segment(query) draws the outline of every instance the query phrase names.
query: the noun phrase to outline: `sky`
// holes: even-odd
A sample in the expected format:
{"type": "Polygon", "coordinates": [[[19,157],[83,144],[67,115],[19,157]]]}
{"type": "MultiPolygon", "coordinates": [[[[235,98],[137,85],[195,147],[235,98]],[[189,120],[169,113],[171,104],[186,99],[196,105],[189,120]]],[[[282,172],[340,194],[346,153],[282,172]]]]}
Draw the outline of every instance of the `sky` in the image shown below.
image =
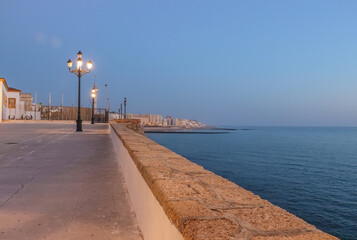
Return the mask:
{"type": "Polygon", "coordinates": [[[91,60],[94,65],[93,71],[82,78],[82,107],[90,106],[90,91],[96,79],[99,90],[99,107],[105,107],[106,90],[104,84],[108,84],[108,94],[111,111],[116,111],[127,96],[127,111],[131,113],[150,113],[197,120],[211,125],[274,126],[357,126],[357,1],[302,0],[290,1],[189,0],[174,1],[132,0],[100,1],[0,0],[0,76],[5,78],[8,85],[33,94],[37,91],[38,101],[48,105],[48,94],[52,93],[52,105],[60,105],[62,93],[67,106],[77,105],[78,80],[74,74],[69,73],[66,62],[70,58],[75,62],[77,51],[82,50],[84,61],[91,60]]]}

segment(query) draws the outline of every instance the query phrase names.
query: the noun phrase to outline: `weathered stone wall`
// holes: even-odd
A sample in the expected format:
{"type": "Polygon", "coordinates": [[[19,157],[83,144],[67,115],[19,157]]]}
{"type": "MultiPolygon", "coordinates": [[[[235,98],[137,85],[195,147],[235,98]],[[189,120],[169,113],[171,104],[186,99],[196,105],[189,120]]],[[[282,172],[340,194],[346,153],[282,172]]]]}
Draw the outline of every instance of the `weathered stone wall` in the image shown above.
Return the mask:
{"type": "Polygon", "coordinates": [[[112,123],[111,126],[127,150],[146,183],[162,207],[167,216],[176,227],[186,240],[221,240],[225,239],[274,240],[331,240],[336,238],[321,231],[301,219],[274,205],[254,194],[190,161],[143,136],[117,123],[112,123]]]}
{"type": "Polygon", "coordinates": [[[115,119],[113,122],[119,123],[136,132],[140,134],[145,136],[144,130],[142,126],[140,124],[140,120],[138,119],[115,119]]]}

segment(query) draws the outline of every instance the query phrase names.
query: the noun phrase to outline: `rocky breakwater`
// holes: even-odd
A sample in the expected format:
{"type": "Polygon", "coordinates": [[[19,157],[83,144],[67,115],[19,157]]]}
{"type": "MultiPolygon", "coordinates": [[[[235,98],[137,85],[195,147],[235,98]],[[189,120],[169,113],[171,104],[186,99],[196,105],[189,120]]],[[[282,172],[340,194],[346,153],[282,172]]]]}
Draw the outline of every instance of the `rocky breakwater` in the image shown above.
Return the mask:
{"type": "Polygon", "coordinates": [[[175,226],[186,240],[221,240],[225,239],[256,240],[333,240],[338,239],[323,232],[299,218],[229,181],[213,173],[143,136],[117,123],[111,123],[112,128],[127,150],[146,183],[163,209],[168,218],[175,226]]]}

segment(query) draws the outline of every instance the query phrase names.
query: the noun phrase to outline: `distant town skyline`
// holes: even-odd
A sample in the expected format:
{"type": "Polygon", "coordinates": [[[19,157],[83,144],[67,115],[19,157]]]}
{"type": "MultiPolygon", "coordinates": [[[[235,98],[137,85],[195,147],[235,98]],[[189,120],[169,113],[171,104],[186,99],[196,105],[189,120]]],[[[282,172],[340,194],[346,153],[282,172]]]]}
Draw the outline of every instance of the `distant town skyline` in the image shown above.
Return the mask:
{"type": "Polygon", "coordinates": [[[98,87],[98,107],[106,107],[106,91],[104,85],[108,84],[111,111],[117,112],[125,96],[128,100],[127,112],[172,115],[177,118],[195,119],[210,125],[326,126],[357,126],[357,34],[355,30],[357,1],[306,1],[238,1],[234,0],[220,1],[207,0],[203,1],[52,1],[41,0],[27,1],[10,1],[0,0],[0,27],[1,31],[0,46],[0,78],[5,78],[10,86],[34,95],[37,91],[37,101],[48,105],[48,97],[51,92],[53,105],[60,105],[64,93],[64,104],[68,106],[77,105],[77,78],[68,72],[66,61],[70,58],[75,61],[77,51],[82,50],[84,61],[91,59],[94,65],[93,71],[84,77],[82,83],[82,106],[90,107],[90,91],[96,79],[98,87]]]}
{"type": "Polygon", "coordinates": [[[133,119],[140,120],[140,125],[148,126],[167,127],[171,127],[192,128],[198,128],[207,127],[207,125],[203,123],[196,120],[180,118],[175,118],[169,115],[168,115],[164,117],[162,115],[156,114],[137,114],[127,113],[126,115],[113,112],[111,112],[109,118],[110,119],[133,119]]]}

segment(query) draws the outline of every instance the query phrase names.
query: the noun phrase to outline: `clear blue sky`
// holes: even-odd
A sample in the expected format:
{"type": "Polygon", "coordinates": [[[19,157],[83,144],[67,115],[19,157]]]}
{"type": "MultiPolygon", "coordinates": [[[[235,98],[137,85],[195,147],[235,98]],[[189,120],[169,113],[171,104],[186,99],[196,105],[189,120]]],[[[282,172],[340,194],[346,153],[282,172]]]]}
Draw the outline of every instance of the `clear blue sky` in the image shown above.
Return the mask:
{"type": "Polygon", "coordinates": [[[197,120],[216,125],[308,125],[357,126],[357,1],[310,1],[265,1],[211,0],[113,1],[50,1],[46,0],[16,1],[0,0],[0,77],[5,77],[10,86],[38,95],[39,102],[48,103],[48,92],[53,94],[52,104],[60,104],[63,92],[66,105],[72,105],[73,97],[77,103],[77,78],[68,72],[66,65],[68,58],[75,59],[78,49],[82,51],[85,60],[90,58],[95,66],[93,72],[83,78],[83,106],[89,106],[89,93],[96,76],[99,89],[101,106],[105,106],[105,92],[104,83],[108,84],[111,110],[116,111],[125,95],[128,99],[128,112],[139,113],[153,113],[197,120]]]}

